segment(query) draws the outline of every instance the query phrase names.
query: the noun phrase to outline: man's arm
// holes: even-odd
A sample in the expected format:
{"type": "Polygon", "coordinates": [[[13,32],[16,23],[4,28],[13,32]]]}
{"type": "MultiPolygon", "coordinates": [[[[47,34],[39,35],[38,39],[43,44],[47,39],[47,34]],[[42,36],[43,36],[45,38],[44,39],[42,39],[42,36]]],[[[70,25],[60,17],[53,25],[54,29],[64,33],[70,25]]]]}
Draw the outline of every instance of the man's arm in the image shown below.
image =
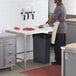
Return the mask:
{"type": "Polygon", "coordinates": [[[54,20],[53,19],[49,19],[46,23],[46,24],[50,24],[54,23],[54,20]]]}

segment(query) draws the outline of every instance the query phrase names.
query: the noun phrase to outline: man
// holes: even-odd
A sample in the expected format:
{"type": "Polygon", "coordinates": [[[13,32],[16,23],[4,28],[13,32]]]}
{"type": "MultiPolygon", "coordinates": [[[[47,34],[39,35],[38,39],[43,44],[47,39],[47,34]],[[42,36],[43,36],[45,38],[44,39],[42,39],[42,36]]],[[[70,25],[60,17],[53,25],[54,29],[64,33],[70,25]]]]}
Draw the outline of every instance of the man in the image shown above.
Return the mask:
{"type": "Polygon", "coordinates": [[[56,22],[54,21],[59,21],[60,23],[58,27],[56,37],[54,50],[55,52],[55,62],[52,62],[52,64],[56,64],[61,65],[61,46],[65,46],[66,42],[66,35],[67,29],[67,25],[65,21],[66,17],[66,11],[64,6],[62,2],[62,0],[55,0],[56,7],[52,16],[51,19],[49,19],[46,23],[50,24],[56,22]]]}

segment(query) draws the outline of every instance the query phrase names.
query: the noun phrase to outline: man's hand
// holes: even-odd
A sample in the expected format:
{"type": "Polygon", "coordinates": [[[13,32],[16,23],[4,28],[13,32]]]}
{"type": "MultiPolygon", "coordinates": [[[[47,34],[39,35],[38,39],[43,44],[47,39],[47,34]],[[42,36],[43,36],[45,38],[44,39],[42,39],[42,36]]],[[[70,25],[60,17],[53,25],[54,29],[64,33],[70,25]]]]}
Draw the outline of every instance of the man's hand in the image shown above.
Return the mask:
{"type": "Polygon", "coordinates": [[[46,23],[46,24],[50,24],[54,22],[52,19],[49,19],[46,23]]]}

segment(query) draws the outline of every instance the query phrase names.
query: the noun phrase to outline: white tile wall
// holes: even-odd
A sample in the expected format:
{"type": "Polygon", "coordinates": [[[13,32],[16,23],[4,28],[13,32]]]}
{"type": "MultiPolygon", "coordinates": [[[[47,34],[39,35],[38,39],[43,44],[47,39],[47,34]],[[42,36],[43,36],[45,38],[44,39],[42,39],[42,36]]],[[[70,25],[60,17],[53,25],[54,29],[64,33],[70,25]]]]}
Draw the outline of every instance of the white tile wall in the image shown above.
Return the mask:
{"type": "Polygon", "coordinates": [[[48,17],[48,0],[0,0],[0,28],[1,26],[0,30],[4,29],[3,30],[6,28],[14,27],[15,26],[37,26],[43,24],[47,21],[48,17]],[[32,20],[30,15],[30,19],[26,19],[24,22],[23,17],[21,14],[21,9],[23,9],[23,8],[27,11],[32,11],[30,10],[35,11],[35,18],[36,19],[32,20]]]}

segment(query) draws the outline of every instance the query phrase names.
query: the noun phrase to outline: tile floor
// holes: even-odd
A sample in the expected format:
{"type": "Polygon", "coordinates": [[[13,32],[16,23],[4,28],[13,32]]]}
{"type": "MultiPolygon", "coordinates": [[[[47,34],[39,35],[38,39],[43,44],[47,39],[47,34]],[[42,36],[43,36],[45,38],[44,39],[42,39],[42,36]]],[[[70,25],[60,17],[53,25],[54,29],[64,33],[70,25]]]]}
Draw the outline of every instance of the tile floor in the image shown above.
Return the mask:
{"type": "MultiPolygon", "coordinates": [[[[12,70],[11,72],[9,69],[4,69],[2,70],[1,68],[0,72],[0,76],[28,76],[20,73],[20,72],[24,71],[24,68],[23,63],[17,63],[16,65],[12,70]]],[[[51,65],[51,62],[54,61],[54,55],[53,50],[50,54],[50,64],[43,64],[35,62],[32,60],[27,61],[27,70],[41,67],[48,65],[51,65]]]]}

